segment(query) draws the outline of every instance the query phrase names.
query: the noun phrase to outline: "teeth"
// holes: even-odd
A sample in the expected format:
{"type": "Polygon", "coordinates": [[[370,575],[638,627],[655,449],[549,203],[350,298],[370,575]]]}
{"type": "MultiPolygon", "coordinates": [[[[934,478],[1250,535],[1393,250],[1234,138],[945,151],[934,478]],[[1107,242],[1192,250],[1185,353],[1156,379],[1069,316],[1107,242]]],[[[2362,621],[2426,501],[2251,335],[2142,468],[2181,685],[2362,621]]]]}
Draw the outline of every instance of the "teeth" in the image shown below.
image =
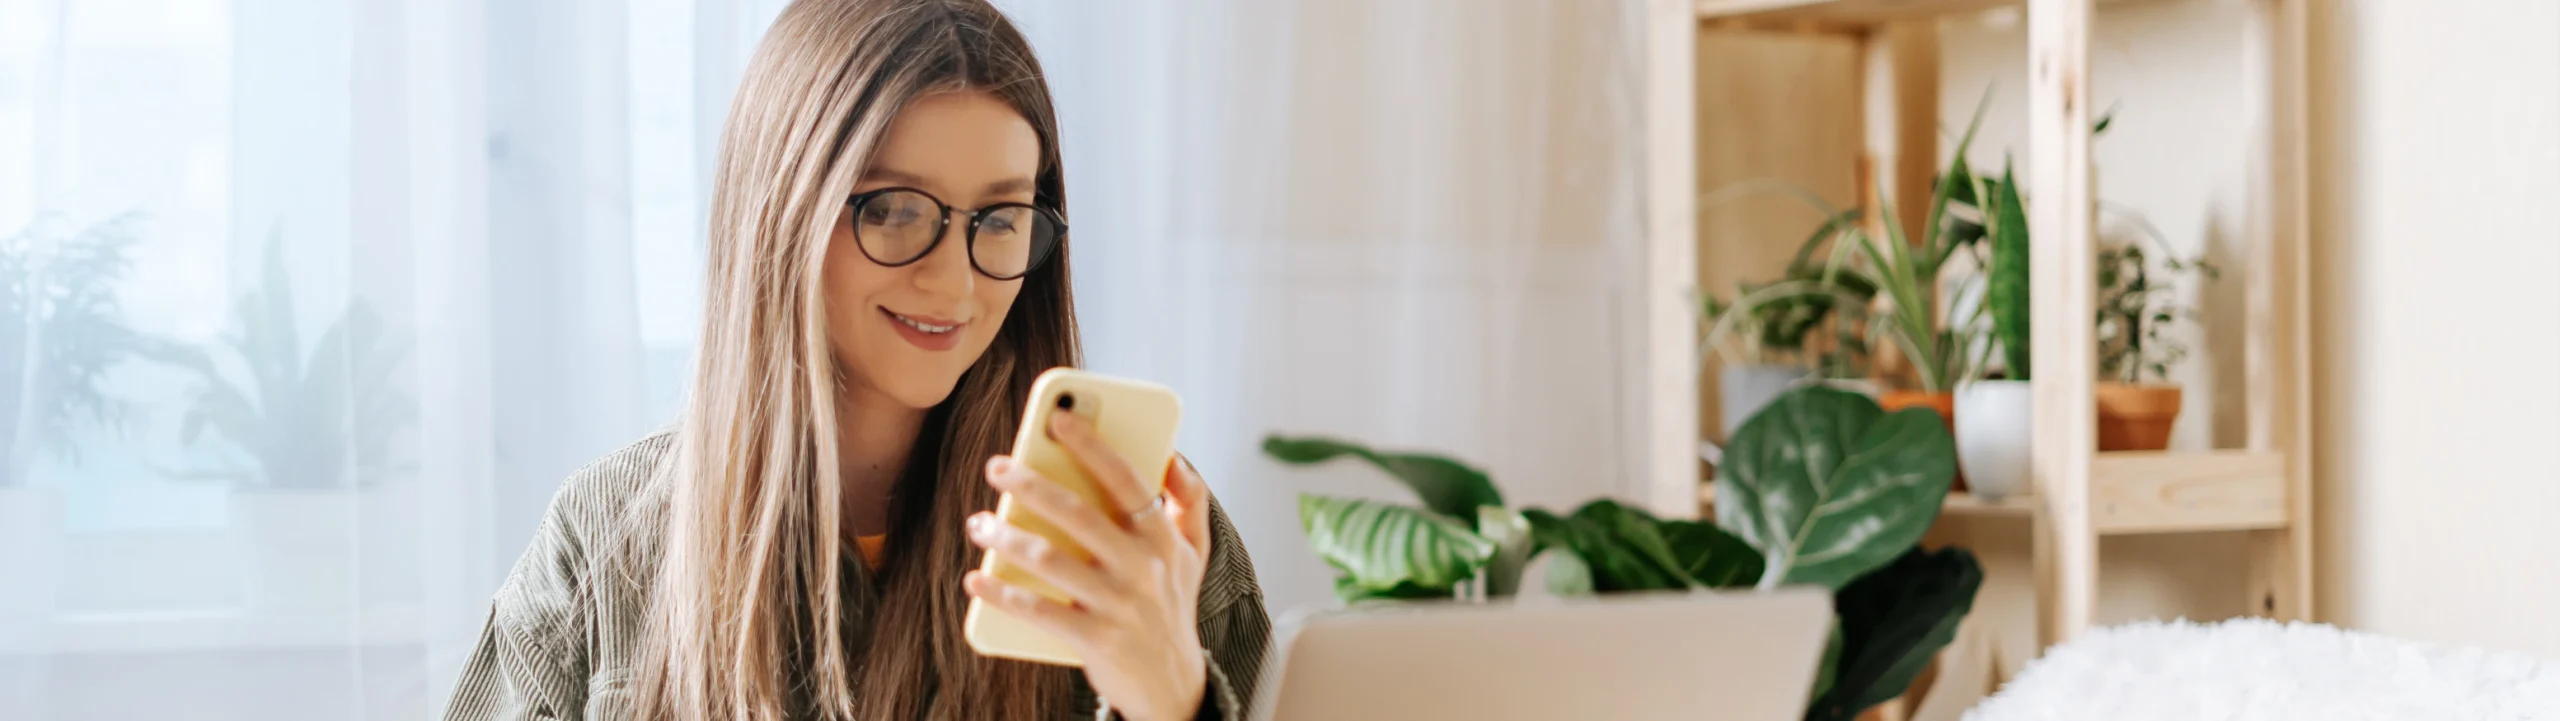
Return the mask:
{"type": "Polygon", "coordinates": [[[893,312],[892,317],[906,325],[924,332],[937,334],[949,332],[957,328],[957,325],[935,325],[923,323],[893,312]]]}

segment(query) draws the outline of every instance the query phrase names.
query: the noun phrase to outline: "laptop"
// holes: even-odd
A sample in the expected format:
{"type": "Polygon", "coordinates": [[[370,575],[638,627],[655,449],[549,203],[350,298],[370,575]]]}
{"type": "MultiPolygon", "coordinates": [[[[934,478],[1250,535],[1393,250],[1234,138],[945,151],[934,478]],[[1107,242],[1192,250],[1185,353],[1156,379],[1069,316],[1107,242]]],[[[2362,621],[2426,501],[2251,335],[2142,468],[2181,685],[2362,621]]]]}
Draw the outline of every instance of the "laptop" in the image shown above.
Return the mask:
{"type": "Polygon", "coordinates": [[[1830,597],[1819,589],[1788,589],[1771,592],[1629,594],[1491,605],[1423,604],[1326,611],[1292,617],[1279,630],[1254,703],[1253,718],[1269,721],[1335,721],[1349,719],[1717,719],[1791,721],[1802,717],[1833,619],[1830,597]]]}

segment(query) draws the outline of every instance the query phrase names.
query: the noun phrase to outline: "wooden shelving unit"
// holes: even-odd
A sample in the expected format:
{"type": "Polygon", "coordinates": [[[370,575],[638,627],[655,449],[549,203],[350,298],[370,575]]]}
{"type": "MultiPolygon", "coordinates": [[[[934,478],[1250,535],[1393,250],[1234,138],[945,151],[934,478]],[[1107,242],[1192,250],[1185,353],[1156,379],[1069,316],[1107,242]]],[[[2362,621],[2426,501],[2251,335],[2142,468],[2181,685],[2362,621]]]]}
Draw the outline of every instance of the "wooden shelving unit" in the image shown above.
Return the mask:
{"type": "Polygon", "coordinates": [[[2028,165],[2019,167],[2031,204],[2036,435],[2034,493],[1992,501],[1961,493],[1950,495],[1942,518],[2017,518],[2033,524],[2039,646],[2064,642],[2087,630],[2095,603],[2098,538],[2109,535],[2241,531],[2249,537],[2251,609],[2276,618],[2303,619],[2313,615],[2308,333],[2303,140],[2304,0],[2248,0],[2241,74],[2250,139],[2249,201],[2239,242],[2246,248],[2244,367],[2246,443],[2241,449],[2103,454],[2095,450],[2094,197],[2089,141],[2088,55],[2094,0],[1652,0],[1648,22],[1648,236],[1645,319],[1649,350],[1641,397],[1664,399],[1648,412],[1649,503],[1660,513],[1688,515],[1712,497],[1694,452],[1701,436],[1700,378],[1693,296],[1702,286],[1729,287],[1730,278],[1775,273],[1771,249],[1736,244],[1777,243],[1790,252],[1811,221],[1709,215],[1700,194],[1754,173],[1783,175],[1799,168],[1767,162],[1766,153],[1796,152],[1820,168],[1855,180],[1839,202],[1870,207],[1877,191],[1894,195],[1898,211],[1914,215],[1938,170],[1937,17],[2007,6],[2022,8],[2029,34],[2028,165]],[[1811,67],[1854,73],[1828,101],[1800,78],[1811,67]],[[1826,103],[1859,121],[1853,129],[1826,128],[1799,114],[1826,103]],[[1785,49],[1758,46],[1775,34],[1801,40],[1785,49]],[[1854,156],[1854,169],[1835,168],[1843,155],[1854,156]]]}

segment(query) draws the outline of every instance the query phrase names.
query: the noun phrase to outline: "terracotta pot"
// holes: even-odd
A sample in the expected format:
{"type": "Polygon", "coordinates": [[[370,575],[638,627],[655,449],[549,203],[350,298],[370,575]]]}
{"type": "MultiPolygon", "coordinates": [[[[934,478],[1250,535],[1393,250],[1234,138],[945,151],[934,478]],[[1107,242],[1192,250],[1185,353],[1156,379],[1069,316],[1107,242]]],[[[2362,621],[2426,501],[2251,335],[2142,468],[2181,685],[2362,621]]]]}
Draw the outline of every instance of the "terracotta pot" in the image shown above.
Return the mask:
{"type": "Polygon", "coordinates": [[[1949,392],[1933,392],[1897,389],[1885,391],[1877,395],[1877,400],[1884,410],[1890,412],[1912,407],[1924,407],[1935,411],[1943,420],[1948,422],[1951,430],[1954,411],[1954,395],[1949,392]]]}
{"type": "MultiPolygon", "coordinates": [[[[1878,404],[1887,412],[1915,407],[1926,408],[1935,412],[1953,435],[1956,397],[1950,392],[1934,392],[1910,390],[1888,390],[1877,395],[1878,404]]],[[[1954,478],[1951,491],[1965,491],[1968,487],[1960,467],[1954,478]]]]}
{"type": "Polygon", "coordinates": [[[2154,451],[2166,449],[2182,404],[2182,387],[2167,385],[2100,383],[2096,388],[2095,399],[2098,415],[2098,451],[2154,451]]]}

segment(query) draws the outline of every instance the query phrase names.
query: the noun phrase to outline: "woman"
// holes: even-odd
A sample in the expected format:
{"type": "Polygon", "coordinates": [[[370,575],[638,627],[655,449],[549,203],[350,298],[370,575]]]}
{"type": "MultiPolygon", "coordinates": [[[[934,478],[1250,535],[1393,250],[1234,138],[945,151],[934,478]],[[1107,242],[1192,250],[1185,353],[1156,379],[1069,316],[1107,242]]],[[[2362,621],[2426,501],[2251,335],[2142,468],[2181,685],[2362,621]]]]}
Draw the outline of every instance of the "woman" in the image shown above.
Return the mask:
{"type": "Polygon", "coordinates": [[[1113,494],[1099,509],[1003,457],[1035,375],[1077,361],[1055,119],[1041,72],[1022,36],[984,0],[798,0],[781,14],[757,50],[728,117],[711,206],[708,305],[693,394],[681,423],[579,470],[562,488],[533,542],[500,592],[447,718],[859,719],[1076,717],[1099,710],[1135,719],[1239,716],[1268,641],[1268,619],[1242,543],[1187,462],[1163,469],[1127,469],[1072,421],[1048,428],[1113,494]],[[963,612],[973,596],[1033,620],[1080,649],[1082,670],[979,657],[961,639],[963,612]],[[986,513],[1006,491],[1095,549],[1093,562],[1077,561],[986,513]],[[971,571],[982,548],[1008,554],[1075,598],[1059,605],[971,571]],[[1137,492],[1139,472],[1166,474],[1163,506],[1137,492]]]}

